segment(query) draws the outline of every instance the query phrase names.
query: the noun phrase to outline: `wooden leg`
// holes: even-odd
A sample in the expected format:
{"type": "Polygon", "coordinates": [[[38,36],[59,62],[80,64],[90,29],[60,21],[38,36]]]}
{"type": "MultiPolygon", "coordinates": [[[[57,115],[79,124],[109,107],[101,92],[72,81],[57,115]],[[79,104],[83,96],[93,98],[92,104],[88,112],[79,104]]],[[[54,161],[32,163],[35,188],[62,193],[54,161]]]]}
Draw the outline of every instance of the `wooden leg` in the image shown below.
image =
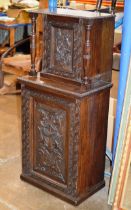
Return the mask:
{"type": "MultiPolygon", "coordinates": [[[[4,73],[3,70],[2,72],[0,68],[0,88],[2,88],[4,84],[4,73]]],[[[0,65],[1,65],[1,64],[0,63],[0,65]]]]}
{"type": "Polygon", "coordinates": [[[117,0],[112,0],[111,10],[112,14],[116,14],[115,13],[116,4],[117,0]]]}
{"type": "MultiPolygon", "coordinates": [[[[17,29],[13,28],[10,28],[10,47],[13,47],[15,43],[15,30],[17,29]]],[[[15,52],[15,49],[14,49],[12,54],[16,53],[15,52]]]]}
{"type": "Polygon", "coordinates": [[[96,6],[96,10],[99,11],[101,9],[102,1],[103,0],[97,0],[96,6]]]}

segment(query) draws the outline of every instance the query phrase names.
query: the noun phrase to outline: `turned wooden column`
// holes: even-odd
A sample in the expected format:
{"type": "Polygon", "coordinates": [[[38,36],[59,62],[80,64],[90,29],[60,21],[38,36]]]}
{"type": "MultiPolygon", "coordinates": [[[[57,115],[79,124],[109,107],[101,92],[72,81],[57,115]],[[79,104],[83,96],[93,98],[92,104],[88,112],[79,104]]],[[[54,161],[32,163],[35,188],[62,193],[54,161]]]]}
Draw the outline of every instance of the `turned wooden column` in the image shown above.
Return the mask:
{"type": "Polygon", "coordinates": [[[93,22],[94,21],[89,21],[89,22],[85,27],[85,42],[84,53],[83,57],[84,63],[84,76],[85,74],[84,79],[84,84],[86,85],[90,83],[89,77],[86,76],[89,74],[89,70],[91,58],[91,30],[93,22]]]}
{"type": "Polygon", "coordinates": [[[32,33],[31,38],[32,36],[31,41],[31,69],[29,73],[30,76],[36,76],[37,74],[35,66],[36,51],[36,20],[38,16],[38,14],[34,13],[30,13],[30,15],[32,26],[32,33]]]}

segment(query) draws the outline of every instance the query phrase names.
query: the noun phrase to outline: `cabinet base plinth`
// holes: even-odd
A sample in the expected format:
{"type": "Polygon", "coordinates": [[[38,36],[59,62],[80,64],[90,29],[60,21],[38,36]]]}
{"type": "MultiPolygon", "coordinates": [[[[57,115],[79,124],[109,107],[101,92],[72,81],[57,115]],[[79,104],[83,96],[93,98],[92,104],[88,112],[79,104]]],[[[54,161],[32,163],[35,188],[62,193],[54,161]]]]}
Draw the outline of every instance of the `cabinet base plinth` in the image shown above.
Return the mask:
{"type": "Polygon", "coordinates": [[[25,181],[41,189],[46,191],[47,192],[48,192],[57,197],[62,199],[62,200],[66,201],[75,206],[77,206],[89,197],[101,189],[105,186],[105,182],[104,180],[100,182],[96,185],[95,186],[90,188],[87,192],[87,193],[80,195],[76,197],[74,195],[74,197],[67,194],[50,186],[43,182],[39,180],[39,181],[37,180],[33,177],[29,175],[25,175],[21,174],[20,179],[21,177],[21,180],[25,181]]]}

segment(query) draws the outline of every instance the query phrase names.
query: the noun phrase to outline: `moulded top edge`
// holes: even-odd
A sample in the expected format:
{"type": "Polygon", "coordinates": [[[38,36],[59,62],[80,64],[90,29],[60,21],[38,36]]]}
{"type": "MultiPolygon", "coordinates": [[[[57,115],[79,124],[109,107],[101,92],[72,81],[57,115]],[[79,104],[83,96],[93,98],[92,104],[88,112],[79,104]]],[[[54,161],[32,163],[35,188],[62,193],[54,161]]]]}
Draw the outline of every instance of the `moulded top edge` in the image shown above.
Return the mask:
{"type": "Polygon", "coordinates": [[[62,8],[57,8],[56,11],[52,12],[48,9],[43,9],[33,10],[29,12],[32,13],[45,14],[55,16],[63,16],[67,17],[66,16],[70,17],[79,18],[91,19],[102,18],[104,17],[105,18],[113,17],[113,15],[108,13],[101,13],[97,11],[90,11],[76,10],[65,8],[66,9],[62,8]]]}
{"type": "Polygon", "coordinates": [[[25,76],[19,77],[18,80],[19,82],[28,85],[26,86],[34,87],[37,89],[47,91],[45,90],[50,90],[56,93],[59,93],[77,97],[80,98],[82,98],[98,92],[108,88],[110,88],[112,87],[112,83],[103,81],[96,83],[90,87],[90,84],[89,86],[85,86],[75,85],[71,84],[66,86],[66,84],[59,82],[57,86],[56,87],[56,82],[55,82],[52,80],[46,78],[38,77],[32,77],[27,75],[25,76]],[[68,88],[65,88],[66,87],[68,88]]]}

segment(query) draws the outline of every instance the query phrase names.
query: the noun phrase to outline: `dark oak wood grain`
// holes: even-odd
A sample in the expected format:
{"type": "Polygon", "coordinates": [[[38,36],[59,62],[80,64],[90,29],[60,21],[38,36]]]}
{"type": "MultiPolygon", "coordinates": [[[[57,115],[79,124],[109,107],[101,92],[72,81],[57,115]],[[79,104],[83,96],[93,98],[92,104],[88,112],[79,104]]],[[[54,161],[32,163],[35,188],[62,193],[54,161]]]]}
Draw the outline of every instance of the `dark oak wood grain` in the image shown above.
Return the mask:
{"type": "Polygon", "coordinates": [[[64,77],[70,80],[75,81],[86,84],[91,82],[92,78],[102,75],[107,81],[111,81],[111,72],[110,70],[112,66],[112,56],[113,36],[114,20],[111,15],[107,18],[86,19],[78,18],[54,16],[50,15],[45,15],[44,24],[44,49],[45,51],[43,59],[44,60],[41,75],[49,74],[50,75],[52,74],[58,76],[64,77]]]}
{"type": "Polygon", "coordinates": [[[114,17],[110,16],[107,18],[102,17],[100,18],[94,17],[94,13],[91,17],[82,18],[76,17],[44,14],[43,63],[40,77],[30,76],[26,76],[18,79],[22,85],[22,173],[21,178],[26,181],[47,191],[75,205],[77,205],[104,186],[104,178],[105,156],[107,125],[110,87],[112,86],[111,81],[112,50],[113,42],[113,29],[114,17]]]}

